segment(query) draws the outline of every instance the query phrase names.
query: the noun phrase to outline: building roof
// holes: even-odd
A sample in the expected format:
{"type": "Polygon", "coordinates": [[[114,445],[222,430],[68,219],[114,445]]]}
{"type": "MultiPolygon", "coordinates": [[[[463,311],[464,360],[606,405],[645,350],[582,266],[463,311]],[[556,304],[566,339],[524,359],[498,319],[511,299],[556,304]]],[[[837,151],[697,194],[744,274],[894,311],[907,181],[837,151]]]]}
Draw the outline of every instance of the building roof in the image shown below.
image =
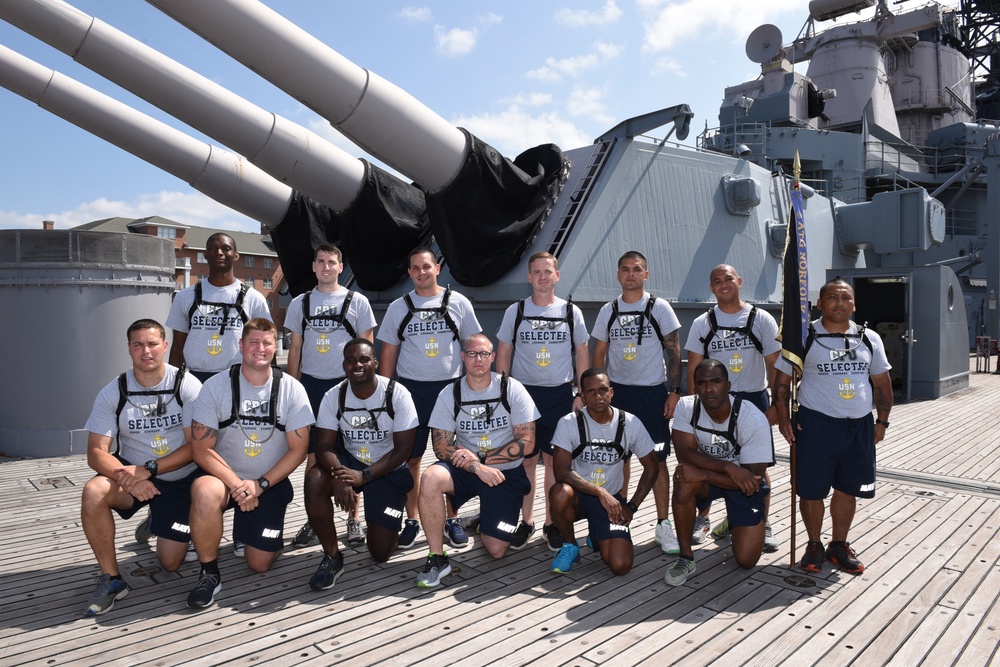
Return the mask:
{"type": "Polygon", "coordinates": [[[135,219],[120,217],[109,218],[82,224],[74,228],[78,230],[124,233],[137,233],[136,229],[144,226],[167,227],[185,230],[184,237],[184,247],[195,250],[204,250],[211,235],[218,232],[223,232],[231,236],[236,243],[240,254],[276,257],[277,255],[269,236],[245,232],[208,228],[183,224],[158,216],[135,219]]]}

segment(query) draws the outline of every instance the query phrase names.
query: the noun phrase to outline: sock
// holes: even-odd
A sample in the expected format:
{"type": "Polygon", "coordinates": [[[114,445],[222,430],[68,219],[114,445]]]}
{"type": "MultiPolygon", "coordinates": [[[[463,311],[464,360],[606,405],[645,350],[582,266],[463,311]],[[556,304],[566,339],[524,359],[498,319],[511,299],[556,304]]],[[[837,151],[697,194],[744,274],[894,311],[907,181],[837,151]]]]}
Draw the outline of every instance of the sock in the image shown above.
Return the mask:
{"type": "Polygon", "coordinates": [[[218,578],[221,578],[217,559],[209,562],[201,562],[201,571],[209,573],[218,578]]]}

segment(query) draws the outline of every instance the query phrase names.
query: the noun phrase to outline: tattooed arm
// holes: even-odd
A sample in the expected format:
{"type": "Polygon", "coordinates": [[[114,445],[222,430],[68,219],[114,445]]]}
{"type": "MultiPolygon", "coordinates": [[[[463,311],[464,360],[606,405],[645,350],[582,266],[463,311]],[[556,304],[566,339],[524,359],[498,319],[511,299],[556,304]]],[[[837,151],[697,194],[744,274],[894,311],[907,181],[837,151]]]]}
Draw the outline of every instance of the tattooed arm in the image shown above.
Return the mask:
{"type": "MultiPolygon", "coordinates": [[[[888,371],[879,375],[871,376],[874,402],[878,420],[888,422],[889,420],[889,415],[893,405],[892,383],[888,371]]],[[[882,424],[875,424],[875,433],[874,438],[876,444],[885,438],[886,427],[882,424]]]]}
{"type": "Polygon", "coordinates": [[[486,460],[487,464],[499,464],[517,461],[533,454],[535,439],[535,421],[514,425],[512,429],[513,433],[513,440],[489,455],[486,460]]]}
{"type": "Polygon", "coordinates": [[[776,369],[774,378],[772,401],[777,413],[777,422],[781,433],[788,443],[795,443],[795,435],[791,426],[790,403],[790,391],[792,376],[776,369]]]}
{"type": "Polygon", "coordinates": [[[667,359],[667,378],[670,389],[664,408],[664,418],[669,419],[673,417],[675,408],[680,398],[680,394],[674,392],[673,388],[681,386],[681,358],[679,329],[663,336],[667,359]]]}

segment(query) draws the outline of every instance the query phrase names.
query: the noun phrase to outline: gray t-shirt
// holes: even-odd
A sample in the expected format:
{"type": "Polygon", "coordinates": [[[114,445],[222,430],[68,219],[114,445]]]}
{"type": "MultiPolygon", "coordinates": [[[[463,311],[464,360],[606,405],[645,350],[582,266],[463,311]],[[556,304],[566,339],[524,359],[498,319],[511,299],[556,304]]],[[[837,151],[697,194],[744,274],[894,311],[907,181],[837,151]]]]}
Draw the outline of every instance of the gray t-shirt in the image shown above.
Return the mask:
{"type": "MultiPolygon", "coordinates": [[[[778,329],[775,319],[763,309],[757,308],[752,331],[762,345],[762,353],[758,351],[749,335],[720,327],[742,328],[746,325],[752,306],[747,304],[740,312],[731,314],[725,313],[715,306],[714,310],[719,328],[710,340],[707,358],[714,359],[727,365],[733,392],[760,392],[767,387],[767,371],[764,357],[781,350],[781,344],[777,341],[778,329]]],[[[706,338],[711,330],[709,316],[707,312],[694,319],[684,349],[704,356],[705,348],[702,339],[706,338]]]]}
{"type": "Polygon", "coordinates": [[[418,424],[417,414],[410,392],[399,382],[394,385],[392,401],[394,415],[391,420],[386,411],[386,388],[389,382],[387,378],[377,376],[378,386],[372,396],[363,400],[356,397],[347,379],[329,390],[322,399],[317,418],[317,427],[339,432],[343,435],[345,448],[358,461],[371,465],[390,453],[394,447],[394,432],[416,428],[418,424]],[[346,384],[347,388],[341,419],[337,419],[341,386],[346,384]]]}
{"type": "MultiPolygon", "coordinates": [[[[666,367],[662,342],[657,337],[655,329],[643,315],[650,295],[646,292],[637,303],[627,304],[621,298],[617,299],[619,314],[608,326],[612,316],[612,303],[605,304],[598,314],[592,333],[594,338],[608,343],[607,370],[612,381],[620,384],[638,386],[653,386],[663,384],[666,380],[666,367]],[[639,341],[640,327],[642,332],[641,345],[639,341]]],[[[663,299],[657,298],[650,314],[658,322],[661,335],[665,336],[679,329],[680,323],[671,306],[663,299]]]]}
{"type": "MultiPolygon", "coordinates": [[[[344,326],[334,319],[340,312],[348,292],[347,288],[342,287],[334,292],[324,292],[314,289],[309,293],[309,314],[313,319],[303,328],[303,307],[305,294],[295,297],[287,308],[284,326],[292,332],[303,336],[302,353],[300,368],[302,372],[319,379],[332,379],[344,376],[343,367],[343,348],[353,338],[344,326]]],[[[345,320],[350,323],[357,336],[375,327],[376,320],[367,297],[355,291],[352,297],[345,320]]]]}
{"type": "MultiPolygon", "coordinates": [[[[601,424],[592,419],[587,411],[583,410],[587,439],[590,444],[572,462],[572,469],[586,481],[605,488],[612,494],[624,493],[624,468],[628,459],[618,457],[617,453],[611,446],[615,440],[619,423],[619,413],[625,416],[625,426],[621,443],[626,456],[631,453],[640,458],[654,451],[654,443],[639,419],[630,413],[612,407],[613,417],[609,424],[601,424]]],[[[562,417],[557,424],[551,444],[572,453],[581,444],[577,414],[573,412],[562,417]]]]}
{"type": "MultiPolygon", "coordinates": [[[[725,437],[716,433],[706,432],[701,428],[728,434],[729,420],[723,423],[714,422],[702,405],[696,429],[692,424],[695,396],[686,396],[681,398],[676,407],[672,424],[674,430],[695,435],[699,450],[708,456],[740,465],[760,463],[770,464],[774,462],[773,446],[771,436],[771,430],[766,418],[758,408],[748,401],[742,402],[736,425],[734,436],[740,447],[738,456],[732,443],[725,437]]],[[[730,396],[730,406],[735,401],[734,397],[730,396]]]]}
{"type": "MultiPolygon", "coordinates": [[[[510,410],[506,409],[501,399],[501,375],[492,372],[491,385],[483,391],[474,392],[463,377],[459,379],[462,403],[456,419],[453,384],[449,384],[439,394],[429,420],[430,428],[456,433],[456,445],[478,454],[482,451],[488,456],[514,440],[513,426],[534,421],[540,416],[529,394],[522,384],[512,377],[508,379],[507,393],[510,410]],[[483,401],[482,403],[466,404],[474,401],[483,401]]],[[[490,465],[500,470],[512,469],[521,465],[524,458],[502,464],[490,465]]]]}
{"type": "MultiPolygon", "coordinates": [[[[400,346],[396,368],[397,377],[428,381],[440,381],[456,378],[462,373],[461,342],[482,330],[474,312],[471,302],[462,294],[452,291],[449,298],[448,310],[458,330],[460,340],[455,340],[452,332],[442,316],[430,310],[415,311],[404,329],[404,335],[402,341],[398,335],[399,326],[409,311],[404,298],[397,299],[390,304],[377,335],[378,340],[400,346]]],[[[409,295],[416,309],[440,308],[445,292],[443,288],[438,296],[422,297],[411,291],[409,295]]]]}
{"type": "MultiPolygon", "coordinates": [[[[872,352],[858,337],[815,338],[804,360],[803,376],[799,391],[799,401],[801,405],[835,418],[861,418],[872,411],[873,399],[870,376],[879,375],[891,369],[880,337],[873,330],[865,328],[864,336],[872,343],[872,352]]],[[[793,374],[791,366],[784,358],[779,358],[775,368],[789,375],[793,374]]],[[[812,323],[817,335],[828,333],[821,323],[821,318],[812,323]]],[[[849,333],[856,335],[859,331],[857,325],[851,321],[849,333]]]]}
{"type": "Polygon", "coordinates": [[[241,418],[245,416],[260,418],[270,416],[270,395],[274,374],[262,387],[252,385],[239,373],[239,388],[238,415],[236,421],[227,427],[219,429],[219,425],[230,418],[232,413],[232,394],[230,373],[219,373],[206,381],[195,404],[193,419],[210,428],[219,430],[215,450],[241,479],[256,479],[268,472],[288,451],[286,432],[314,424],[313,412],[304,388],[298,380],[286,374],[281,377],[276,410],[276,422],[284,426],[285,430],[266,424],[241,418]]]}
{"type": "MultiPolygon", "coordinates": [[[[240,361],[239,343],[244,323],[237,309],[229,307],[222,335],[224,307],[201,304],[189,319],[189,313],[194,302],[196,285],[192,285],[176,294],[165,325],[176,331],[187,333],[183,351],[185,363],[190,369],[202,372],[216,372],[223,370],[240,361]]],[[[202,281],[202,302],[235,304],[242,284],[238,281],[224,287],[214,287],[207,279],[202,281]]],[[[248,319],[260,317],[272,320],[264,295],[250,287],[243,301],[243,309],[248,319]]]]}
{"type": "MultiPolygon", "coordinates": [[[[536,306],[530,297],[524,300],[524,316],[516,334],[516,342],[511,363],[511,375],[527,385],[552,387],[566,384],[574,380],[572,358],[575,347],[588,342],[589,336],[582,313],[578,307],[572,305],[573,319],[573,341],[570,340],[570,331],[566,316],[567,301],[556,297],[554,303],[548,306],[536,306]]],[[[518,302],[507,308],[497,334],[498,341],[511,344],[515,336],[513,329],[518,309],[518,302]]]]}
{"type": "MultiPolygon", "coordinates": [[[[136,381],[133,369],[126,371],[127,392],[165,392],[156,396],[127,396],[121,414],[116,418],[115,414],[121,395],[117,376],[99,392],[85,427],[87,431],[103,436],[118,436],[119,443],[118,454],[131,465],[141,465],[147,461],[162,458],[186,443],[183,429],[190,426],[196,400],[202,385],[191,373],[184,373],[180,387],[181,405],[173,396],[174,383],[178,369],[166,363],[164,376],[160,383],[150,388],[141,387],[136,381]]],[[[193,462],[177,470],[158,473],[158,478],[167,481],[177,481],[195,470],[196,466],[193,462]]],[[[112,441],[112,453],[116,444],[112,441]]]]}

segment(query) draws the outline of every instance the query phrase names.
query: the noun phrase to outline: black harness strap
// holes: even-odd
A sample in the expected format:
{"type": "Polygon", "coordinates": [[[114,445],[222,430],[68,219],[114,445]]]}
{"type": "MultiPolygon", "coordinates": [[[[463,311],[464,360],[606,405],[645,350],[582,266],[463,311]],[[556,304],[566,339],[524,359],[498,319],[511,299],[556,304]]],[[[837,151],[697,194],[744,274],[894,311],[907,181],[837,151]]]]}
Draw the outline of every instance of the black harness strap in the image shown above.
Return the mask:
{"type": "Polygon", "coordinates": [[[623,412],[619,409],[618,422],[616,432],[613,442],[610,445],[606,443],[593,443],[588,436],[584,412],[584,408],[576,412],[580,443],[572,452],[572,459],[578,458],[587,447],[598,448],[611,448],[617,453],[618,457],[614,464],[625,458],[625,454],[622,442],[624,438],[625,424],[625,417],[623,412]]]}
{"type": "Polygon", "coordinates": [[[501,374],[500,391],[500,397],[493,399],[481,399],[470,401],[461,401],[461,385],[463,378],[461,377],[453,383],[454,417],[456,419],[463,406],[478,405],[484,405],[486,408],[486,417],[487,421],[491,419],[496,405],[502,404],[509,414],[511,409],[508,396],[508,382],[509,378],[507,373],[501,374]]]}
{"type": "Polygon", "coordinates": [[[368,412],[371,417],[373,422],[377,424],[376,412],[385,412],[390,419],[394,419],[393,395],[396,383],[394,379],[390,379],[385,390],[384,403],[381,408],[353,408],[345,407],[349,380],[343,380],[338,387],[338,407],[336,415],[338,423],[345,412],[368,412]]]}
{"type": "Polygon", "coordinates": [[[753,327],[757,313],[757,309],[756,305],[751,304],[751,308],[744,327],[731,327],[719,326],[717,318],[714,308],[709,309],[708,314],[710,329],[709,333],[705,337],[700,339],[704,346],[704,357],[709,359],[709,345],[713,337],[716,337],[718,330],[727,331],[732,331],[743,335],[749,338],[751,342],[759,353],[763,354],[763,348],[762,343],[753,331],[753,327]]]}
{"type": "MultiPolygon", "coordinates": [[[[181,383],[186,372],[186,365],[182,365],[177,371],[173,385],[171,389],[153,390],[128,391],[127,384],[127,372],[121,373],[118,378],[119,400],[115,413],[117,422],[130,396],[157,397],[157,416],[162,415],[165,407],[162,400],[163,395],[172,395],[173,399],[177,401],[179,407],[183,407],[183,400],[180,393],[181,383]]],[[[116,439],[120,450],[120,429],[116,439]]]]}
{"type": "Polygon", "coordinates": [[[436,308],[416,308],[409,294],[404,295],[404,300],[408,310],[407,314],[403,318],[400,323],[397,333],[399,339],[403,340],[406,327],[416,312],[428,312],[435,313],[444,320],[448,328],[452,333],[455,341],[460,340],[459,330],[457,324],[451,316],[448,306],[451,293],[450,285],[445,290],[441,305],[436,308]]]}
{"type": "Polygon", "coordinates": [[[231,414],[227,420],[220,422],[219,427],[220,431],[234,423],[239,419],[256,424],[263,424],[273,426],[282,432],[286,426],[277,422],[277,405],[281,380],[283,375],[282,371],[276,366],[271,366],[272,376],[271,390],[269,401],[269,412],[267,416],[239,415],[240,390],[239,383],[241,364],[236,364],[231,367],[229,372],[231,384],[232,401],[231,414]]]}
{"type": "Polygon", "coordinates": [[[726,431],[721,431],[705,428],[698,425],[701,411],[701,405],[700,400],[696,395],[694,402],[691,424],[692,428],[707,433],[723,437],[731,443],[738,458],[741,448],[737,441],[736,434],[737,422],[740,410],[743,400],[741,397],[735,397],[731,408],[729,420],[726,431]]]}
{"type": "Polygon", "coordinates": [[[652,326],[657,337],[662,347],[666,347],[661,329],[658,322],[652,315],[653,307],[657,297],[650,295],[645,308],[643,311],[632,311],[621,313],[618,308],[618,299],[612,300],[612,312],[607,327],[609,332],[615,320],[619,319],[620,315],[639,315],[639,323],[637,344],[642,345],[644,325],[644,321],[648,320],[652,326]]]}
{"type": "Polygon", "coordinates": [[[847,333],[817,333],[812,323],[809,324],[807,338],[804,349],[803,357],[807,354],[815,339],[828,338],[839,338],[844,340],[845,347],[848,346],[848,339],[859,339],[858,346],[863,342],[872,356],[873,352],[873,347],[871,342],[865,334],[867,323],[863,323],[855,334],[847,333]]]}
{"type": "Polygon", "coordinates": [[[227,303],[210,302],[204,301],[202,297],[203,293],[202,282],[195,283],[194,296],[194,300],[188,314],[189,327],[195,313],[201,305],[207,305],[219,307],[223,309],[223,317],[219,332],[220,337],[224,334],[229,313],[231,308],[236,308],[244,325],[249,319],[247,313],[243,310],[243,305],[248,289],[245,283],[241,283],[239,293],[235,302],[231,304],[227,303]]]}
{"type": "Polygon", "coordinates": [[[348,290],[341,307],[340,311],[335,315],[331,316],[327,314],[312,316],[308,314],[310,311],[310,297],[311,291],[304,293],[302,313],[302,322],[301,327],[304,334],[307,327],[311,327],[312,322],[323,320],[332,320],[342,326],[352,339],[358,336],[356,331],[347,318],[349,307],[354,295],[354,291],[348,290]]]}
{"type": "MultiPolygon", "coordinates": [[[[575,356],[574,327],[575,326],[572,299],[572,295],[567,299],[565,314],[563,318],[559,318],[536,316],[530,319],[548,322],[566,322],[568,327],[572,368],[573,376],[572,382],[575,387],[577,380],[577,364],[575,356]]],[[[527,301],[531,297],[528,297],[523,300],[518,301],[513,329],[513,333],[511,345],[511,359],[513,359],[518,337],[519,327],[525,318],[524,313],[527,301]]]]}

